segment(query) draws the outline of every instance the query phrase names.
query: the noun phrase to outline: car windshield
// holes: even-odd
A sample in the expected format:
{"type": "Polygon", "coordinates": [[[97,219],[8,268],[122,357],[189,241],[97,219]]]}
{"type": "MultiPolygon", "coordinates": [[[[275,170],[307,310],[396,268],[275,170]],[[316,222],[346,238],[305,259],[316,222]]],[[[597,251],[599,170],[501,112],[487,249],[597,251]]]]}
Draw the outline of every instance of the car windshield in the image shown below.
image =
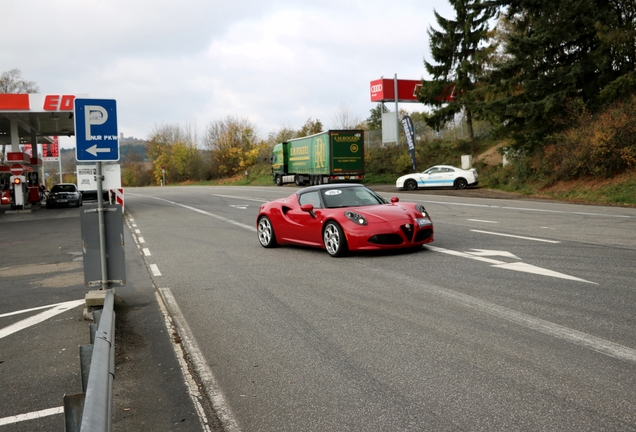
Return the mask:
{"type": "Polygon", "coordinates": [[[357,187],[351,187],[341,188],[334,186],[333,188],[325,189],[321,191],[326,208],[335,208],[359,206],[365,206],[383,204],[388,203],[385,199],[363,186],[357,187]]]}
{"type": "Polygon", "coordinates": [[[68,192],[73,192],[77,191],[75,185],[61,185],[57,184],[59,185],[54,185],[52,189],[51,188],[51,193],[68,192]]]}

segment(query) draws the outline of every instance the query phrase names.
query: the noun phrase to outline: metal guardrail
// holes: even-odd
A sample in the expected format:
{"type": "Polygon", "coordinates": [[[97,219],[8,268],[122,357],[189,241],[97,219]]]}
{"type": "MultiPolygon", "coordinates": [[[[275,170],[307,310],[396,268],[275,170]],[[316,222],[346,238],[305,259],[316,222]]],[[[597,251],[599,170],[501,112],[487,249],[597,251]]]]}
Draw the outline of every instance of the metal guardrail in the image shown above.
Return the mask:
{"type": "Polygon", "coordinates": [[[112,412],[115,346],[115,329],[114,294],[113,290],[107,290],[103,309],[99,311],[93,311],[93,315],[95,324],[90,324],[89,328],[91,344],[80,346],[80,363],[83,393],[64,396],[65,432],[110,432],[112,428],[112,412]]]}

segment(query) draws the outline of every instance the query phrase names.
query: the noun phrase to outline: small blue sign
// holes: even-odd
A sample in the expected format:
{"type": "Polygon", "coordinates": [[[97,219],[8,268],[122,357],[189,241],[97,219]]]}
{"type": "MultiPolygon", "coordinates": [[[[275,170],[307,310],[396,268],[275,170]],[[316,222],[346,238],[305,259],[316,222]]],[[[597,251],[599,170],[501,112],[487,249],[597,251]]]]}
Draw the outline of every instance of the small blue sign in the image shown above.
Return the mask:
{"type": "Polygon", "coordinates": [[[74,103],[74,113],[76,144],[76,160],[84,162],[119,161],[119,140],[117,123],[116,100],[96,99],[85,99],[75,98],[74,103]]]}

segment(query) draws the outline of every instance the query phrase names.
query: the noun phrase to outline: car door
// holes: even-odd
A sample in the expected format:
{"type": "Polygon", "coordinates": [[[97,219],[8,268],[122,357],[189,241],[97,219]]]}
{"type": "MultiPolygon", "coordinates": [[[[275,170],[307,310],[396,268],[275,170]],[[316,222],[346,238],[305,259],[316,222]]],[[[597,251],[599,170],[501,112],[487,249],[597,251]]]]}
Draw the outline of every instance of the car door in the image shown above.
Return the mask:
{"type": "Polygon", "coordinates": [[[440,182],[439,186],[453,186],[455,180],[458,175],[454,169],[450,168],[441,168],[441,171],[440,182]]]}
{"type": "Polygon", "coordinates": [[[288,237],[290,241],[313,246],[322,245],[322,206],[318,190],[304,193],[299,196],[298,206],[293,208],[288,211],[286,217],[289,224],[289,230],[288,237]],[[314,208],[313,214],[309,212],[301,210],[299,207],[305,204],[312,204],[314,208]]]}
{"type": "Polygon", "coordinates": [[[424,187],[429,187],[438,186],[442,179],[442,173],[440,167],[432,167],[423,173],[421,180],[424,187]]]}

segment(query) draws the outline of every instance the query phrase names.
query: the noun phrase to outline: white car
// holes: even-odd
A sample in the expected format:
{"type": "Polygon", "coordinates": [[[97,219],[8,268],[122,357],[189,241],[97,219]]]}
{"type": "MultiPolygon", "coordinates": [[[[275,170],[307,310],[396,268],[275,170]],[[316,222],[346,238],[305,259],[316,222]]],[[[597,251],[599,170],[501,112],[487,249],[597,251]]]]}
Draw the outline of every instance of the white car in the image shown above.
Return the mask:
{"type": "Polygon", "coordinates": [[[397,179],[396,184],[397,188],[409,190],[416,190],[417,188],[432,187],[453,187],[457,189],[463,189],[469,186],[474,186],[478,184],[478,175],[476,169],[472,168],[468,170],[464,170],[453,166],[445,165],[436,165],[420,173],[415,173],[402,176],[397,179]]]}

